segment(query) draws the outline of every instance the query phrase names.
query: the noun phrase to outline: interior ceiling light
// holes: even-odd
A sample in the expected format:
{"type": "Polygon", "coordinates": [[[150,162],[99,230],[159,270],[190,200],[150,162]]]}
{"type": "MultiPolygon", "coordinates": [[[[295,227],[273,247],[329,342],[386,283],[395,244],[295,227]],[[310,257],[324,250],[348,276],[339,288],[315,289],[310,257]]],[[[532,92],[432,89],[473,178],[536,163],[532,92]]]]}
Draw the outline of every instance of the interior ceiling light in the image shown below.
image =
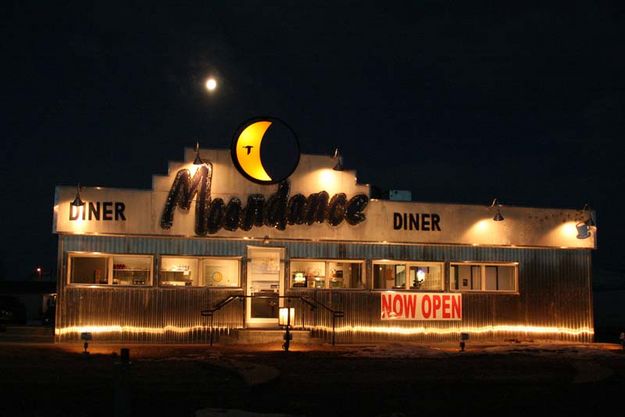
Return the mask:
{"type": "Polygon", "coordinates": [[[84,206],[85,204],[85,202],[81,199],[80,195],[80,191],[81,187],[78,183],[75,198],[72,202],[71,205],[77,207],[84,206]]]}
{"type": "Polygon", "coordinates": [[[341,171],[343,170],[343,158],[339,148],[336,148],[334,154],[333,159],[336,160],[336,163],[332,170],[341,171]]]}
{"type": "Polygon", "coordinates": [[[504,219],[504,217],[501,212],[501,204],[498,203],[496,198],[495,198],[492,203],[490,207],[496,207],[497,210],[495,216],[493,217],[493,221],[503,221],[504,219]]]}
{"type": "Polygon", "coordinates": [[[193,164],[194,165],[202,165],[203,163],[203,162],[200,156],[199,146],[199,142],[196,142],[196,146],[195,151],[196,152],[195,157],[193,164]]]}

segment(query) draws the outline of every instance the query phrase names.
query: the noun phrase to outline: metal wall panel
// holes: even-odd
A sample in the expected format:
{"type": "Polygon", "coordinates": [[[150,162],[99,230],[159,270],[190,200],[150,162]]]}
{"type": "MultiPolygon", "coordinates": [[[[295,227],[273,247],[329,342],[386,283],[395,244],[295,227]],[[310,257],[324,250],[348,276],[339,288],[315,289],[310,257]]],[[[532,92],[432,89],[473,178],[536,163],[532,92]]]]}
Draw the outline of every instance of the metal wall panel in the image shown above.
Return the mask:
{"type": "MultiPolygon", "coordinates": [[[[519,294],[463,293],[463,321],[381,321],[380,316],[380,293],[374,290],[331,290],[291,289],[286,294],[307,296],[345,313],[345,317],[337,321],[337,341],[342,343],[371,342],[381,340],[406,340],[432,342],[457,340],[460,332],[470,332],[473,340],[538,339],[590,341],[593,335],[590,250],[575,250],[487,247],[368,244],[317,242],[283,242],[271,241],[270,246],[286,247],[287,258],[355,259],[366,260],[370,276],[371,260],[384,259],[455,262],[460,261],[519,262],[519,294]]],[[[232,294],[243,294],[242,289],[176,288],[114,288],[106,287],[92,288],[65,285],[66,274],[62,271],[59,275],[60,290],[57,317],[57,341],[77,340],[80,331],[95,330],[97,339],[154,342],[206,342],[208,337],[207,319],[200,316],[200,311],[217,303],[232,294]]],[[[159,255],[168,254],[200,256],[245,256],[247,245],[262,245],[258,240],[241,240],[129,237],[77,236],[60,236],[59,257],[66,266],[67,252],[78,251],[159,255]]],[[[321,308],[312,311],[294,300],[298,324],[301,320],[319,336],[330,341],[332,325],[331,314],[321,308]]],[[[222,333],[244,326],[244,303],[234,302],[215,315],[215,326],[222,333]]]]}
{"type": "MultiPolygon", "coordinates": [[[[107,288],[67,287],[63,292],[59,305],[60,309],[57,326],[57,341],[78,340],[81,331],[93,332],[94,339],[98,341],[169,342],[176,343],[209,343],[209,318],[200,316],[200,311],[222,300],[230,295],[241,294],[241,290],[230,290],[198,288],[187,289],[163,288],[130,288],[126,287],[107,288]]],[[[230,329],[243,327],[242,303],[234,302],[224,308],[214,317],[214,328],[217,334],[228,333],[230,329]]]]}

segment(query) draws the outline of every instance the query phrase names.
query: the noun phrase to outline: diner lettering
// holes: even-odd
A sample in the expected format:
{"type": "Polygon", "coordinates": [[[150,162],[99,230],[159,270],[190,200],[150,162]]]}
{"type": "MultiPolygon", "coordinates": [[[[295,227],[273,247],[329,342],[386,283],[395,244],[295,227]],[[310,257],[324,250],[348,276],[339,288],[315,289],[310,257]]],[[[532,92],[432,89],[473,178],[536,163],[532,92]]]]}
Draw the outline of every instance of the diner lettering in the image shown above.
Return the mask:
{"type": "Polygon", "coordinates": [[[402,230],[429,231],[441,231],[440,224],[440,216],[435,213],[403,213],[393,212],[393,226],[394,230],[402,230]]]}
{"type": "Polygon", "coordinates": [[[69,218],[70,221],[84,220],[93,221],[126,221],[125,212],[125,202],[117,202],[107,201],[101,202],[97,201],[95,202],[87,202],[82,206],[75,206],[70,203],[69,218]]]}
{"type": "Polygon", "coordinates": [[[343,192],[330,197],[326,190],[311,194],[307,197],[302,194],[290,195],[290,184],[287,180],[279,183],[276,191],[267,198],[261,194],[252,194],[247,197],[247,204],[244,206],[238,197],[231,198],[227,204],[220,198],[212,199],[210,193],[212,181],[212,164],[206,163],[199,167],[192,178],[188,169],[182,169],[178,171],[170,189],[160,221],[161,229],[171,229],[176,208],[188,211],[195,196],[195,233],[200,236],[217,233],[222,228],[229,231],[243,230],[247,231],[254,227],[268,226],[284,231],[288,225],[309,225],[326,222],[333,226],[338,226],[344,221],[351,225],[357,225],[366,219],[364,212],[370,199],[364,194],[357,194],[348,200],[343,192]]]}

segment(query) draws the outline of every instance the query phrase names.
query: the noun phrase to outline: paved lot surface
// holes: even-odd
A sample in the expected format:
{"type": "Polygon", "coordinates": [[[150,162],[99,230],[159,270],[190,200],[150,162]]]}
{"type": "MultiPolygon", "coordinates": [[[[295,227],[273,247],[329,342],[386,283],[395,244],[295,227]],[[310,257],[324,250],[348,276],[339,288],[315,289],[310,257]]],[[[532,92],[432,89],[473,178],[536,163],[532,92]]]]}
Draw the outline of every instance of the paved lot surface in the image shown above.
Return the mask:
{"type": "Polygon", "coordinates": [[[467,352],[459,353],[455,345],[383,344],[352,346],[296,346],[287,354],[276,344],[245,346],[226,346],[130,345],[132,365],[124,369],[115,354],[122,345],[93,345],[87,358],[81,354],[81,346],[76,344],[0,342],[0,416],[102,416],[125,415],[174,416],[202,416],[217,415],[215,409],[245,410],[249,413],[276,413],[307,416],[395,416],[503,414],[515,416],[546,412],[550,415],[613,414],[613,408],[622,409],[622,397],[625,390],[625,355],[618,344],[543,344],[537,343],[469,345],[467,352]]]}

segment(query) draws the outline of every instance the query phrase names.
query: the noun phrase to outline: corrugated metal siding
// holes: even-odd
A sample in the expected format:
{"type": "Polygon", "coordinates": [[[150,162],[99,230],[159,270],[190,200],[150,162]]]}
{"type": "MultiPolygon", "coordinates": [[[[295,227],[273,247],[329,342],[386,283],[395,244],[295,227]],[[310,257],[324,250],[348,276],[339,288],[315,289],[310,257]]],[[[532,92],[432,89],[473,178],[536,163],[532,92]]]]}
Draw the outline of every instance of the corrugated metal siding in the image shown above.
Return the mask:
{"type": "MultiPolygon", "coordinates": [[[[94,339],[99,341],[169,342],[174,343],[209,343],[209,318],[200,316],[200,311],[234,294],[242,294],[240,290],[231,290],[196,288],[183,290],[172,288],[102,288],[68,287],[63,291],[57,328],[69,330],[86,327],[85,331],[94,331],[94,339]]],[[[234,302],[227,306],[214,317],[214,328],[217,333],[227,333],[230,329],[243,327],[244,322],[240,302],[234,302]]],[[[59,341],[78,340],[79,331],[66,331],[56,335],[59,341]]]]}
{"type": "MultiPolygon", "coordinates": [[[[463,321],[437,322],[380,321],[380,296],[378,291],[330,290],[288,290],[288,294],[304,294],[346,314],[345,318],[337,320],[337,341],[345,343],[384,340],[411,340],[429,342],[456,340],[460,331],[469,331],[474,339],[547,339],[591,341],[593,327],[592,318],[590,250],[575,250],[449,246],[433,246],[315,242],[272,242],[271,246],[286,247],[287,258],[366,259],[369,284],[371,280],[371,260],[386,259],[453,262],[458,261],[519,262],[519,294],[463,293],[463,321]]],[[[121,326],[121,330],[106,334],[99,334],[98,338],[153,342],[204,342],[208,340],[207,319],[200,316],[199,311],[215,304],[231,294],[243,294],[242,290],[152,288],[102,288],[68,287],[64,285],[65,274],[61,274],[59,306],[57,325],[59,329],[76,329],[90,325],[105,326],[121,326]]],[[[60,251],[93,251],[115,253],[158,254],[174,254],[196,256],[245,256],[247,246],[261,244],[257,241],[205,239],[84,236],[61,236],[60,251]]],[[[331,315],[321,309],[312,311],[295,303],[297,314],[322,337],[330,338],[331,315]]],[[[243,326],[243,303],[236,302],[215,314],[215,325],[222,333],[243,326]]],[[[58,340],[76,339],[77,332],[66,331],[58,340]]]]}

